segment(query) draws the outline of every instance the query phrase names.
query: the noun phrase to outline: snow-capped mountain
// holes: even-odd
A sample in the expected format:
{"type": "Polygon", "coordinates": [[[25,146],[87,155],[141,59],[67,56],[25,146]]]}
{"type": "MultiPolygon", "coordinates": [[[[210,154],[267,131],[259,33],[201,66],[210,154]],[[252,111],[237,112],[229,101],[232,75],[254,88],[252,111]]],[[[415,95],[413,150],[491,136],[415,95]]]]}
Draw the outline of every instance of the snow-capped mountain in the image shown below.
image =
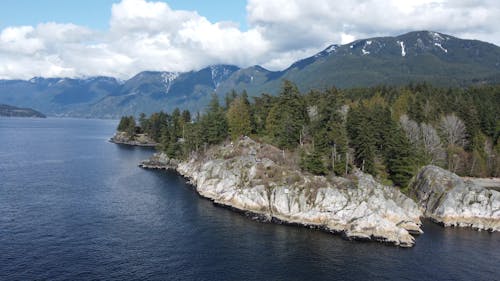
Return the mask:
{"type": "Polygon", "coordinates": [[[460,86],[473,84],[500,83],[500,47],[481,41],[460,39],[449,35],[430,31],[409,32],[395,37],[380,37],[363,39],[342,45],[331,45],[314,55],[296,62],[283,71],[269,71],[259,65],[241,69],[230,65],[212,65],[197,71],[183,73],[144,71],[125,81],[121,81],[108,77],[91,77],[80,79],[36,77],[27,81],[19,80],[0,80],[0,102],[25,107],[31,107],[51,115],[58,115],[88,117],[118,117],[125,114],[137,115],[141,112],[149,113],[160,110],[171,111],[176,107],[189,109],[195,111],[203,111],[213,92],[222,97],[233,89],[239,91],[246,90],[249,95],[274,94],[278,93],[283,79],[287,79],[296,83],[302,91],[336,86],[341,88],[371,86],[383,84],[398,85],[425,81],[441,86],[460,86]]]}

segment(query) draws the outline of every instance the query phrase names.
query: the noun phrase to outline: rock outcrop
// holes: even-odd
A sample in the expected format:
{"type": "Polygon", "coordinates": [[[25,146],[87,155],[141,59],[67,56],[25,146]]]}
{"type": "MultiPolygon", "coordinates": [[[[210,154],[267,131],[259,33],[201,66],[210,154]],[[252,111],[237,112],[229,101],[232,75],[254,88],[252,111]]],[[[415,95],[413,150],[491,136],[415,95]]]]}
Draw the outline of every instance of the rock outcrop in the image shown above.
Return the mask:
{"type": "Polygon", "coordinates": [[[175,170],[177,167],[179,163],[177,160],[169,158],[165,153],[154,153],[153,156],[146,160],[142,161],[139,165],[139,167],[149,169],[170,169],[175,170]]]}
{"type": "Polygon", "coordinates": [[[435,166],[426,166],[420,170],[414,179],[410,187],[411,194],[415,197],[425,216],[445,226],[451,226],[470,227],[481,230],[500,231],[500,192],[482,187],[475,184],[471,181],[465,181],[454,173],[435,166]]]}
{"type": "Polygon", "coordinates": [[[157,143],[151,139],[148,135],[144,134],[136,134],[132,136],[130,136],[127,132],[123,132],[117,131],[113,137],[111,137],[109,141],[113,143],[130,145],[135,146],[154,147],[158,145],[158,143],[157,143]]]}
{"type": "Polygon", "coordinates": [[[463,177],[461,178],[465,181],[470,181],[474,184],[487,189],[491,189],[493,190],[500,191],[500,178],[485,178],[467,177],[463,177]]]}
{"type": "MultiPolygon", "coordinates": [[[[414,238],[411,234],[421,234],[420,219],[422,214],[416,204],[394,187],[385,186],[374,180],[372,176],[356,171],[351,178],[313,176],[302,172],[297,168],[281,162],[282,152],[273,146],[258,143],[246,137],[233,144],[229,144],[213,147],[202,155],[193,156],[188,161],[176,164],[176,170],[191,181],[199,194],[212,200],[216,203],[243,211],[254,213],[268,220],[311,226],[337,233],[342,233],[345,237],[353,239],[374,240],[390,243],[404,247],[414,246],[414,238]]],[[[171,161],[157,155],[153,162],[145,162],[157,168],[159,163],[166,163],[165,168],[175,168],[171,161]]]]}

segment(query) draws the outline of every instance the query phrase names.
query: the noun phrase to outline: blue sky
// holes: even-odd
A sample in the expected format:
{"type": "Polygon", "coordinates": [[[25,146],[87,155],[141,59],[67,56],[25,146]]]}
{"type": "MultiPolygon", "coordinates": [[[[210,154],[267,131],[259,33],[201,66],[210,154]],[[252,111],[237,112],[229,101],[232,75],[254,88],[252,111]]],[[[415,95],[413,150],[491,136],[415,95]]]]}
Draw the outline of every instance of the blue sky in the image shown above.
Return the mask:
{"type": "MultiPolygon", "coordinates": [[[[104,30],[108,28],[112,4],[121,2],[119,0],[0,0],[0,29],[10,26],[29,25],[35,25],[41,22],[49,22],[72,23],[89,27],[95,29],[104,30]]],[[[161,2],[167,2],[173,9],[189,10],[196,11],[213,22],[226,21],[238,22],[242,29],[247,29],[245,8],[246,4],[246,0],[170,0],[161,2]]]]}
{"type": "Polygon", "coordinates": [[[271,70],[283,70],[296,61],[316,54],[332,44],[347,44],[358,39],[382,36],[395,36],[418,30],[431,30],[466,39],[477,39],[500,45],[500,6],[496,0],[266,0],[0,0],[0,79],[29,79],[34,76],[53,77],[75,77],[103,75],[126,79],[144,70],[179,72],[195,70],[214,64],[228,64],[244,67],[259,65],[271,70]]]}

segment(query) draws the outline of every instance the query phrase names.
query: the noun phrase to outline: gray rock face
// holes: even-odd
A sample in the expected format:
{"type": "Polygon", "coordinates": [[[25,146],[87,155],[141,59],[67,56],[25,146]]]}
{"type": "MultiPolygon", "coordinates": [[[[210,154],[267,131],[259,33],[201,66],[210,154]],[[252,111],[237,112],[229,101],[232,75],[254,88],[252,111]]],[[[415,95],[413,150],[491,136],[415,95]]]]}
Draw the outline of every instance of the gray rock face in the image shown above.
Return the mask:
{"type": "Polygon", "coordinates": [[[142,161],[139,165],[139,167],[149,169],[167,169],[165,170],[171,169],[175,170],[179,164],[177,160],[169,158],[165,153],[155,153],[150,159],[142,161]]]}
{"type": "Polygon", "coordinates": [[[425,215],[433,220],[446,226],[450,226],[471,227],[476,229],[494,231],[500,231],[500,192],[479,186],[470,181],[465,181],[454,173],[448,171],[435,166],[426,166],[418,173],[410,187],[412,195],[417,199],[418,203],[425,215]]]}
{"type": "Polygon", "coordinates": [[[154,147],[158,145],[158,144],[145,134],[136,134],[132,136],[131,136],[125,132],[119,132],[121,131],[114,133],[116,134],[112,137],[111,137],[109,141],[115,143],[120,144],[124,144],[128,145],[137,146],[154,147]]]}
{"type": "Polygon", "coordinates": [[[352,179],[336,177],[329,178],[305,174],[294,168],[277,163],[276,156],[281,155],[281,151],[269,145],[258,143],[248,138],[244,138],[233,145],[229,144],[212,148],[202,156],[193,156],[188,161],[177,164],[178,172],[191,180],[199,194],[212,200],[216,203],[241,210],[255,213],[270,220],[277,219],[285,222],[318,227],[333,232],[341,232],[346,238],[383,241],[404,247],[414,246],[414,237],[410,234],[421,234],[420,218],[422,214],[415,203],[395,188],[383,185],[375,181],[371,176],[357,171],[352,179]]]}

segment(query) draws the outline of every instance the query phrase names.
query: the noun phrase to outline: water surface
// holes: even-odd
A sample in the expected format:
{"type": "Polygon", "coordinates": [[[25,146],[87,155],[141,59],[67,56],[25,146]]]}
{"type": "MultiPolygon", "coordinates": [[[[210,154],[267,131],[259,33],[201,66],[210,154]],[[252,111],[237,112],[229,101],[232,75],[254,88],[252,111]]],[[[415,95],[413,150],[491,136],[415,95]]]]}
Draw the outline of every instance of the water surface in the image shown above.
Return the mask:
{"type": "Polygon", "coordinates": [[[466,229],[448,229],[426,222],[423,229],[425,234],[417,238],[416,246],[408,250],[378,243],[348,241],[328,233],[296,227],[257,222],[228,210],[213,206],[210,201],[200,198],[184,180],[175,173],[143,170],[137,167],[138,162],[152,154],[153,150],[112,144],[106,141],[114,131],[117,121],[66,119],[34,119],[0,118],[0,280],[7,280],[226,280],[500,280],[500,237],[498,233],[478,232],[466,229]]]}

